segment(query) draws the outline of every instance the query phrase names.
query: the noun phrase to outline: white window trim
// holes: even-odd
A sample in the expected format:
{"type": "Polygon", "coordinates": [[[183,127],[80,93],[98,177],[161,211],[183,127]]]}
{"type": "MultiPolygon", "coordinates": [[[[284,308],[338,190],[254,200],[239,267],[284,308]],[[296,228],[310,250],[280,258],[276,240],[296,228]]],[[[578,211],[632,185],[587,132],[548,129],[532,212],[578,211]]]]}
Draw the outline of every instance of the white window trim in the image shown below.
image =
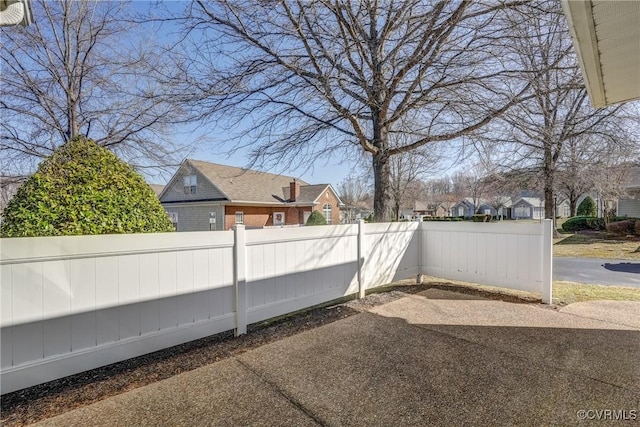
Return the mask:
{"type": "Polygon", "coordinates": [[[190,175],[187,175],[183,176],[183,189],[185,194],[196,194],[197,190],[197,176],[194,174],[190,175]]]}
{"type": "Polygon", "coordinates": [[[332,208],[331,204],[327,203],[326,202],[323,206],[323,215],[325,218],[327,224],[330,225],[332,224],[332,208]],[[327,217],[327,213],[329,214],[327,217]],[[327,208],[328,205],[328,210],[327,208]]]}
{"type": "Polygon", "coordinates": [[[244,215],[243,211],[236,211],[235,214],[235,224],[240,225],[244,225],[244,215]],[[241,221],[238,221],[238,215],[240,215],[241,221]]]}

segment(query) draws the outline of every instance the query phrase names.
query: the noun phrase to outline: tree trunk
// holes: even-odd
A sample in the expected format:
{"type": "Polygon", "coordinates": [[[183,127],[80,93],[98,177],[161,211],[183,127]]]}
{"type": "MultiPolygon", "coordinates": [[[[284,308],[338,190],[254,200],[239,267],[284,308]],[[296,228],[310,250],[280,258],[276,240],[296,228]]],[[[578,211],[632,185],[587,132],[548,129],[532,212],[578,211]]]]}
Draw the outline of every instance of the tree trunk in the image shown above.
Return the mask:
{"type": "Polygon", "coordinates": [[[552,219],[555,217],[554,208],[554,172],[553,162],[550,144],[545,144],[544,157],[544,189],[545,219],[552,219]]]}
{"type": "Polygon", "coordinates": [[[389,157],[387,153],[382,150],[373,155],[373,161],[374,183],[375,188],[374,195],[374,222],[388,222],[391,220],[390,187],[390,170],[389,157]]]}
{"type": "Polygon", "coordinates": [[[577,215],[577,201],[579,197],[579,195],[571,194],[569,198],[570,212],[570,216],[572,217],[577,215]]]}

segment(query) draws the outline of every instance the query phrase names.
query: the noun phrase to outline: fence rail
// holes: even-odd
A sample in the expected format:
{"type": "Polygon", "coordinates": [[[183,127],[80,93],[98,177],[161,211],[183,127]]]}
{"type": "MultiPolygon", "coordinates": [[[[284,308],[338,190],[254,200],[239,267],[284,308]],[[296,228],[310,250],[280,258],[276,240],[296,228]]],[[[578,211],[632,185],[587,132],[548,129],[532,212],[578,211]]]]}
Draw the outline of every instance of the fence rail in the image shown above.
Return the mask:
{"type": "Polygon", "coordinates": [[[231,231],[153,234],[2,239],[0,265],[0,350],[1,394],[233,329],[239,334],[245,333],[249,324],[352,294],[364,295],[365,290],[400,279],[425,274],[540,292],[545,302],[551,301],[551,224],[481,224],[426,222],[340,225],[335,226],[248,230],[241,226],[231,231]]]}

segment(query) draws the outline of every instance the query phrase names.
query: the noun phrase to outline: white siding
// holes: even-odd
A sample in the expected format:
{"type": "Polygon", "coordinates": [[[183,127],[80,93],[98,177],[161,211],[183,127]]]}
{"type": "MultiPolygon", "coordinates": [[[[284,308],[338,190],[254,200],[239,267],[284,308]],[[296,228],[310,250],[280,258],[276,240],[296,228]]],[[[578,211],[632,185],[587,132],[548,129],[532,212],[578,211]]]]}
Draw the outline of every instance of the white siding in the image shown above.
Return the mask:
{"type": "Polygon", "coordinates": [[[621,199],[618,203],[617,216],[624,216],[636,218],[640,218],[640,199],[621,199]]]}

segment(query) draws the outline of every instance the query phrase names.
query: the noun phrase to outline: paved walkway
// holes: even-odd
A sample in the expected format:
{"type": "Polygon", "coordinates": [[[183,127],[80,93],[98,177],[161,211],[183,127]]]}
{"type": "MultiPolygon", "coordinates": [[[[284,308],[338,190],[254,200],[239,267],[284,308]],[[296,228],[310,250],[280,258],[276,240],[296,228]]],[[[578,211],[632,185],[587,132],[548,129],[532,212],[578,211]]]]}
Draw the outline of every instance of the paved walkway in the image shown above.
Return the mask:
{"type": "Polygon", "coordinates": [[[282,426],[499,425],[574,425],[586,417],[598,425],[606,425],[594,419],[614,416],[640,419],[640,303],[595,302],[570,305],[559,311],[537,305],[513,304],[431,289],[420,294],[409,296],[358,315],[264,346],[239,356],[167,379],[64,414],[41,424],[57,426],[84,425],[114,426],[203,425],[227,426],[248,425],[282,426]],[[621,411],[605,414],[602,410],[621,411]]]}
{"type": "Polygon", "coordinates": [[[591,284],[635,287],[640,288],[640,261],[586,258],[554,257],[553,262],[553,272],[554,280],[560,280],[591,284]]]}

